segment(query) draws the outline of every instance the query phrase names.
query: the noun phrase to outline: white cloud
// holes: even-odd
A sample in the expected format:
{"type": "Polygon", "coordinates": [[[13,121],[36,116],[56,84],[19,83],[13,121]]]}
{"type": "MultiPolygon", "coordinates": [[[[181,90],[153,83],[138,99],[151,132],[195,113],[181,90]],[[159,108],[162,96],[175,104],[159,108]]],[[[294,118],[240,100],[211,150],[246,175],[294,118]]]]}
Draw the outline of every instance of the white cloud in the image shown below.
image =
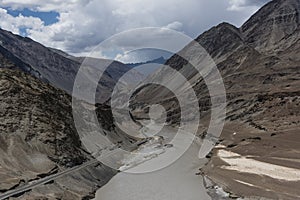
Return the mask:
{"type": "Polygon", "coordinates": [[[119,54],[113,59],[124,63],[135,63],[144,62],[156,59],[162,57],[163,57],[166,59],[172,56],[174,53],[166,51],[155,49],[141,49],[143,50],[138,50],[134,51],[126,52],[122,54],[119,54]]]}
{"type": "Polygon", "coordinates": [[[40,31],[41,27],[43,27],[45,23],[38,18],[30,17],[25,17],[21,15],[14,17],[8,14],[6,10],[1,8],[0,9],[0,27],[4,29],[9,30],[16,34],[22,34],[20,31],[21,28],[25,28],[25,27],[33,30],[40,31]]]}
{"type": "MultiPolygon", "coordinates": [[[[9,7],[13,9],[17,9],[28,8],[32,10],[43,11],[58,11],[60,15],[57,23],[46,26],[37,18],[31,18],[22,16],[16,17],[9,16],[2,8],[0,19],[0,27],[13,31],[17,33],[20,26],[29,27],[28,36],[47,46],[61,49],[76,55],[87,54],[93,47],[112,35],[128,29],[143,27],[166,27],[183,32],[193,38],[197,37],[200,33],[221,22],[226,21],[238,26],[252,14],[254,10],[240,9],[249,6],[255,6],[259,0],[165,0],[84,0],[80,1],[76,0],[67,0],[63,1],[59,0],[0,0],[0,7],[9,7]]],[[[130,44],[139,38],[132,38],[130,44]]]]}
{"type": "Polygon", "coordinates": [[[230,7],[229,5],[228,10],[233,11],[240,11],[248,9],[256,10],[263,4],[269,1],[267,0],[229,0],[230,7]]]}
{"type": "Polygon", "coordinates": [[[0,5],[0,6],[5,7],[9,7],[13,9],[18,9],[29,8],[33,10],[42,11],[65,11],[69,9],[69,8],[78,4],[85,3],[89,0],[78,1],[76,0],[63,0],[65,1],[57,0],[10,0],[1,0],[0,5]]]}
{"type": "Polygon", "coordinates": [[[180,22],[177,21],[173,22],[167,25],[166,28],[175,30],[180,31],[182,30],[183,26],[184,25],[180,22]]]}
{"type": "Polygon", "coordinates": [[[245,0],[230,0],[229,2],[230,4],[230,8],[229,6],[228,10],[236,11],[240,11],[239,10],[243,9],[246,2],[245,0]]]}

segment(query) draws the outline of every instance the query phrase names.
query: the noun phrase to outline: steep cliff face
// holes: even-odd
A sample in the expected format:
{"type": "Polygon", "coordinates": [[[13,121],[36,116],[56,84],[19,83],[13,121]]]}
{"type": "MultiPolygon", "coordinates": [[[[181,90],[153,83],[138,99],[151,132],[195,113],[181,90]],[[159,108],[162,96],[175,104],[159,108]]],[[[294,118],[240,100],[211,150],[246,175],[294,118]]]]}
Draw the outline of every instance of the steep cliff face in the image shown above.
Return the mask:
{"type": "Polygon", "coordinates": [[[70,96],[59,90],[43,84],[34,79],[19,72],[15,71],[1,69],[0,80],[1,78],[1,101],[1,131],[9,136],[12,135],[20,135],[24,141],[39,146],[37,143],[45,144],[45,149],[43,150],[47,153],[47,149],[56,150],[56,152],[52,152],[51,157],[58,160],[63,164],[74,165],[82,162],[84,159],[80,149],[80,140],[76,133],[73,123],[70,102],[70,96]],[[63,160],[65,156],[67,160],[63,160]]]}
{"type": "MultiPolygon", "coordinates": [[[[81,142],[74,125],[71,104],[71,97],[61,90],[55,88],[19,71],[7,69],[0,69],[0,150],[0,191],[1,193],[18,186],[64,170],[71,167],[77,166],[92,159],[92,156],[87,153],[81,142]]],[[[75,172],[62,178],[48,184],[35,188],[27,194],[19,196],[20,199],[56,198],[63,199],[80,199],[86,196],[93,196],[95,190],[111,178],[116,172],[102,165],[98,164],[75,172]]],[[[104,124],[106,120],[110,123],[109,114],[105,114],[100,121],[104,124]]],[[[102,109],[98,109],[101,116],[102,109]]],[[[118,140],[118,136],[114,136],[115,140],[118,140]]],[[[113,134],[113,129],[109,132],[113,134]]]]}
{"type": "MultiPolygon", "coordinates": [[[[294,141],[299,139],[300,112],[298,108],[300,104],[300,64],[299,56],[300,52],[299,17],[300,0],[273,0],[261,9],[239,29],[227,23],[222,23],[199,36],[196,41],[203,46],[214,60],[222,76],[227,96],[227,114],[225,127],[220,138],[220,145],[208,157],[213,157],[203,171],[227,190],[242,196],[251,196],[256,195],[270,198],[293,199],[299,197],[298,186],[289,187],[294,183],[280,184],[280,180],[263,175],[263,183],[257,180],[257,174],[245,173],[226,169],[227,164],[221,159],[218,153],[221,150],[231,151],[244,156],[250,155],[261,161],[292,168],[300,168],[296,161],[300,157],[291,152],[299,152],[299,147],[294,141]]],[[[133,116],[137,119],[148,117],[148,105],[159,103],[165,106],[169,112],[169,118],[173,124],[180,124],[180,109],[175,97],[160,86],[148,86],[140,90],[132,99],[133,116]],[[161,92],[157,96],[153,94],[153,90],[161,92]],[[146,98],[147,94],[151,94],[151,98],[146,98]]],[[[210,119],[210,97],[203,78],[192,69],[188,62],[178,55],[174,55],[166,63],[186,76],[199,98],[201,125],[199,129],[199,135],[206,134],[206,129],[210,119]]],[[[189,57],[192,61],[197,62],[198,56],[188,45],[180,53],[189,57]]]]}

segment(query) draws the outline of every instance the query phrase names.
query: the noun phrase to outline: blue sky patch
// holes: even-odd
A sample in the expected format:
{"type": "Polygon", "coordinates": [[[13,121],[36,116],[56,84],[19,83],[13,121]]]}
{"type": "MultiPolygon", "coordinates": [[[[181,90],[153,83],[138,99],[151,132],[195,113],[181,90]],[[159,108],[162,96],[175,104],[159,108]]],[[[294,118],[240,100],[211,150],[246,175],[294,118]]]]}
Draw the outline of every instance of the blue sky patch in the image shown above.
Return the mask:
{"type": "Polygon", "coordinates": [[[21,15],[28,17],[30,16],[39,18],[43,21],[44,21],[45,26],[53,24],[57,22],[58,22],[59,13],[53,11],[49,12],[43,12],[33,11],[26,8],[22,10],[13,10],[9,8],[5,8],[9,14],[15,17],[19,16],[19,14],[23,14],[21,15]]]}
{"type": "Polygon", "coordinates": [[[19,28],[19,29],[21,36],[26,37],[28,35],[27,32],[27,28],[26,27],[23,27],[19,28]]]}

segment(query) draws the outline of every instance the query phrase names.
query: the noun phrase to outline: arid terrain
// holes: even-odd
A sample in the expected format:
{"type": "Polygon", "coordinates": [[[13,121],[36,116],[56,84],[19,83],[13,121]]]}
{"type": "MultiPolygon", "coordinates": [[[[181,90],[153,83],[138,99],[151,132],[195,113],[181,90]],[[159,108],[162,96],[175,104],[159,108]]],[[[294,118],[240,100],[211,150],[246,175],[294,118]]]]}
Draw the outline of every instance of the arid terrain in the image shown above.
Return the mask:
{"type": "MultiPolygon", "coordinates": [[[[225,125],[214,149],[206,156],[207,163],[197,171],[191,179],[198,183],[195,177],[202,175],[209,195],[214,199],[274,199],[291,200],[300,199],[300,37],[300,0],[272,0],[264,6],[240,27],[223,22],[200,35],[194,40],[204,48],[214,61],[222,77],[226,92],[226,115],[219,118],[225,120],[225,125]],[[217,192],[220,186],[228,195],[224,197],[217,192]]],[[[26,37],[22,37],[0,29],[0,196],[8,192],[40,181],[50,176],[74,169],[72,172],[28,190],[12,195],[9,199],[50,199],[74,200],[79,199],[93,199],[97,190],[119,172],[96,161],[92,154],[84,146],[74,124],[72,109],[72,90],[76,74],[86,58],[92,65],[88,75],[92,75],[111,61],[110,69],[105,71],[96,92],[102,96],[96,101],[96,105],[91,105],[83,100],[78,103],[87,110],[96,112],[102,128],[102,134],[116,146],[133,150],[132,146],[138,139],[128,135],[116,126],[109,103],[109,96],[118,80],[123,74],[135,67],[135,64],[127,65],[120,62],[93,58],[75,57],[56,49],[48,48],[26,37]],[[88,167],[83,164],[93,162],[88,167]],[[85,167],[76,170],[80,165],[85,167]]],[[[192,86],[197,96],[200,111],[181,108],[175,96],[167,89],[157,85],[147,85],[140,88],[132,95],[130,103],[130,116],[138,127],[142,127],[143,122],[149,119],[149,109],[152,104],[164,105],[167,115],[167,124],[176,129],[181,125],[180,116],[185,115],[191,117],[200,114],[200,123],[197,134],[200,139],[215,134],[208,132],[208,125],[211,119],[212,107],[211,98],[204,77],[197,73],[191,63],[201,63],[201,55],[188,45],[164,63],[182,74],[192,86]],[[185,55],[189,61],[178,55],[185,55]]],[[[131,71],[128,81],[138,82],[143,79],[143,75],[137,71],[131,71]]],[[[172,80],[172,76],[162,69],[155,72],[166,81],[172,80]]],[[[192,159],[187,154],[177,167],[192,159]]],[[[81,118],[89,122],[84,111],[81,118]]],[[[179,88],[179,91],[185,91],[185,85],[179,88]]],[[[126,89],[126,83],[120,83],[126,89]]],[[[108,191],[104,188],[108,194],[115,191],[108,191]]],[[[165,144],[171,148],[173,144],[165,144]]],[[[121,92],[118,97],[123,98],[121,92]]]]}

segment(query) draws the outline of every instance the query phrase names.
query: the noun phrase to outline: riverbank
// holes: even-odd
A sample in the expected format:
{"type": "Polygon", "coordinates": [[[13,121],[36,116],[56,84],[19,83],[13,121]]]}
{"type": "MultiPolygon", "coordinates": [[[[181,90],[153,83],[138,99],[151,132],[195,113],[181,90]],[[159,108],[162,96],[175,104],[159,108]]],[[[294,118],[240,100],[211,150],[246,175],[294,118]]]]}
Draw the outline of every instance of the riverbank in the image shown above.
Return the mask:
{"type": "Polygon", "coordinates": [[[300,198],[300,187],[299,148],[299,129],[290,129],[274,132],[259,132],[254,128],[242,124],[227,123],[221,137],[221,143],[212,151],[210,161],[200,171],[215,183],[234,196],[242,197],[245,199],[279,199],[292,200],[300,198]]]}

